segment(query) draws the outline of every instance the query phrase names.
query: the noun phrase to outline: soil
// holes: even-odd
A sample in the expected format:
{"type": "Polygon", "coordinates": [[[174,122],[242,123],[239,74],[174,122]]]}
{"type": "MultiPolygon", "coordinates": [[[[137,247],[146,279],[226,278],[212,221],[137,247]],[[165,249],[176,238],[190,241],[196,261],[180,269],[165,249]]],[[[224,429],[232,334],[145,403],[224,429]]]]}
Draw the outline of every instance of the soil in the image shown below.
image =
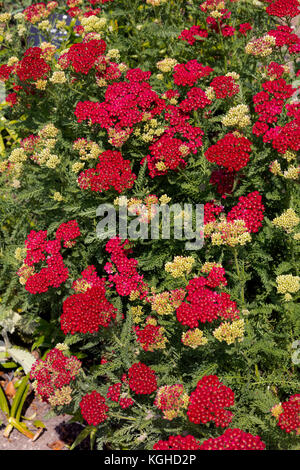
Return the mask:
{"type": "MultiPolygon", "coordinates": [[[[68,450],[78,435],[84,427],[82,424],[74,422],[70,423],[71,416],[65,415],[54,416],[50,414],[52,408],[46,403],[42,402],[31,392],[24,404],[23,415],[26,418],[31,418],[31,420],[22,420],[30,430],[36,433],[37,429],[31,423],[31,421],[39,420],[43,422],[46,427],[41,433],[39,437],[33,442],[15,428],[13,430],[8,438],[4,437],[3,434],[7,424],[7,419],[0,409],[0,451],[9,450],[68,450]]],[[[74,450],[90,450],[89,438],[87,438],[74,450]]],[[[0,384],[4,389],[8,381],[12,379],[8,374],[4,378],[2,372],[0,384]],[[2,379],[6,379],[4,383],[2,379]]]]}

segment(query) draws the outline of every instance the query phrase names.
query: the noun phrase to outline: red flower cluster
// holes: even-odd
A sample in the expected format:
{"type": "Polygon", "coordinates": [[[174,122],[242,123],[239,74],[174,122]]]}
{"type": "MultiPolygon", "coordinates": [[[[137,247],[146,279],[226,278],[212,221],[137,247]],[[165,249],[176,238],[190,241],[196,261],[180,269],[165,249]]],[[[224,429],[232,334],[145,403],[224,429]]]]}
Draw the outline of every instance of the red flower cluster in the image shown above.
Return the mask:
{"type": "Polygon", "coordinates": [[[224,208],[223,206],[215,204],[214,202],[209,202],[204,205],[204,225],[205,225],[216,220],[216,216],[220,215],[223,212],[224,208]]]}
{"type": "Polygon", "coordinates": [[[180,103],[180,109],[185,112],[189,112],[193,110],[203,109],[204,108],[212,103],[207,97],[207,96],[204,91],[200,88],[195,87],[193,88],[187,92],[187,98],[180,103]]]}
{"type": "Polygon", "coordinates": [[[108,413],[109,409],[105,402],[105,398],[101,394],[94,390],[90,394],[86,394],[81,400],[80,405],[82,417],[86,420],[89,425],[96,426],[105,421],[108,417],[108,413]]]}
{"type": "Polygon", "coordinates": [[[200,38],[204,38],[208,37],[208,33],[206,29],[202,29],[201,27],[197,25],[193,25],[191,28],[183,30],[179,36],[178,35],[178,39],[188,42],[188,44],[192,45],[197,41],[202,39],[200,38]]]}
{"type": "Polygon", "coordinates": [[[78,178],[78,183],[81,189],[89,189],[93,191],[100,192],[106,191],[113,188],[120,193],[127,189],[129,189],[133,186],[136,176],[131,170],[130,161],[123,159],[121,152],[108,150],[99,155],[99,163],[97,164],[95,169],[89,169],[81,172],[78,178]]]}
{"type": "Polygon", "coordinates": [[[52,402],[56,395],[58,400],[62,398],[59,393],[63,387],[68,385],[75,379],[81,368],[81,362],[74,356],[67,357],[61,350],[54,348],[48,352],[44,360],[37,360],[33,365],[30,372],[30,379],[36,381],[34,386],[36,391],[43,401],[48,402],[52,396],[52,402]]]}
{"type": "Polygon", "coordinates": [[[71,65],[76,73],[88,74],[89,71],[96,66],[98,60],[104,53],[106,49],[106,43],[101,39],[93,39],[89,41],[83,41],[82,43],[74,44],[69,48],[68,52],[60,56],[59,63],[62,67],[64,69],[71,65]]]}
{"type": "Polygon", "coordinates": [[[200,446],[200,450],[265,450],[265,443],[261,441],[260,436],[255,436],[240,429],[236,428],[234,429],[228,429],[220,436],[216,438],[211,438],[203,442],[204,443],[200,446]]]}
{"type": "Polygon", "coordinates": [[[61,247],[61,240],[64,240],[64,247],[74,246],[75,242],[74,239],[80,235],[80,231],[76,221],[72,220],[67,223],[61,224],[56,233],[56,238],[53,240],[47,240],[47,231],[37,231],[32,230],[29,234],[25,242],[26,252],[26,256],[22,266],[17,273],[25,287],[27,291],[33,294],[46,292],[49,287],[58,287],[68,279],[68,269],[64,264],[63,259],[60,253],[61,247]],[[48,267],[42,267],[40,271],[35,274],[34,265],[45,260],[48,267]]]}
{"type": "Polygon", "coordinates": [[[217,99],[224,99],[228,97],[231,97],[239,92],[239,86],[231,76],[219,76],[214,78],[210,84],[210,85],[214,90],[217,99]]]}
{"type": "Polygon", "coordinates": [[[126,398],[121,398],[119,402],[121,408],[123,409],[127,409],[127,408],[132,406],[134,404],[134,400],[133,402],[132,398],[128,397],[129,398],[124,397],[126,398]]]}
{"type": "Polygon", "coordinates": [[[107,398],[108,398],[115,402],[119,402],[120,396],[121,391],[122,383],[117,383],[108,387],[107,398]]]}
{"type": "Polygon", "coordinates": [[[217,376],[213,375],[208,376],[204,376],[198,383],[195,390],[190,394],[189,404],[187,414],[188,417],[191,422],[196,424],[205,423],[212,421],[214,422],[216,426],[226,427],[232,419],[233,413],[225,409],[226,407],[230,407],[234,405],[234,393],[231,389],[220,382],[217,376]]]}
{"type": "Polygon", "coordinates": [[[6,65],[8,64],[4,64],[0,66],[0,82],[4,82],[8,80],[12,71],[13,71],[13,67],[11,66],[6,65]]]}
{"type": "Polygon", "coordinates": [[[36,81],[39,79],[46,78],[48,73],[52,70],[50,67],[42,57],[42,49],[38,47],[31,47],[25,52],[24,56],[17,65],[16,71],[18,78],[22,81],[32,80],[36,81]]]}
{"type": "Polygon", "coordinates": [[[167,441],[163,441],[161,440],[156,443],[153,447],[154,450],[200,450],[200,445],[199,441],[196,440],[194,436],[190,435],[184,436],[178,435],[176,436],[170,436],[167,441]]]}
{"type": "Polygon", "coordinates": [[[288,433],[295,431],[298,435],[300,432],[300,394],[295,394],[289,398],[289,400],[281,404],[283,409],[282,413],[280,413],[277,425],[284,430],[288,433]]]}
{"type": "MultiPolygon", "coordinates": [[[[147,162],[149,171],[152,178],[158,175],[162,175],[166,174],[170,170],[175,170],[178,168],[183,168],[187,165],[185,159],[184,161],[185,153],[181,151],[181,150],[185,143],[180,139],[170,136],[164,134],[164,135],[153,144],[149,147],[150,155],[147,155],[147,162]]],[[[189,147],[187,147],[187,155],[189,152],[189,147]]]]}
{"type": "Polygon", "coordinates": [[[162,328],[159,326],[149,324],[142,330],[138,325],[133,328],[137,336],[137,340],[145,351],[152,351],[158,347],[164,344],[164,338],[162,332],[162,328]]]}
{"type": "Polygon", "coordinates": [[[60,320],[62,330],[65,334],[69,333],[73,334],[77,332],[84,333],[93,333],[98,331],[100,326],[104,327],[108,327],[112,319],[115,319],[117,310],[106,298],[105,279],[99,278],[96,273],[96,268],[93,266],[89,266],[81,273],[82,277],[74,282],[72,286],[76,293],[67,298],[63,304],[63,313],[60,320]]]}
{"type": "Polygon", "coordinates": [[[96,103],[87,101],[78,103],[75,112],[78,122],[88,120],[92,123],[98,123],[109,132],[112,128],[117,132],[125,130],[129,137],[131,133],[134,125],[142,121],[144,117],[145,112],[149,113],[153,117],[161,112],[165,107],[165,101],[158,96],[147,81],[150,77],[150,72],[144,72],[139,69],[132,69],[127,72],[126,77],[127,81],[117,82],[108,86],[105,95],[105,101],[101,103],[96,103]]]}
{"type": "Polygon", "coordinates": [[[288,46],[288,50],[290,54],[297,53],[299,53],[300,49],[300,39],[298,35],[293,32],[293,29],[285,25],[278,25],[275,30],[269,30],[268,35],[275,37],[276,41],[276,46],[279,47],[288,46]]]}
{"type": "Polygon", "coordinates": [[[216,164],[221,165],[228,169],[230,171],[238,171],[242,168],[246,166],[249,160],[249,154],[251,151],[251,142],[247,138],[240,134],[235,134],[234,132],[227,134],[223,137],[215,144],[211,146],[206,150],[205,155],[206,159],[211,162],[215,162],[216,164]]]}
{"type": "Polygon", "coordinates": [[[225,277],[225,271],[224,267],[214,266],[209,273],[206,280],[206,285],[211,288],[215,288],[221,286],[225,286],[227,285],[227,281],[225,277]]]}
{"type": "Polygon", "coordinates": [[[157,381],[156,376],[154,371],[146,365],[140,362],[134,364],[129,368],[128,373],[128,381],[130,389],[137,394],[150,394],[154,392],[157,388],[157,381]]]}
{"type": "Polygon", "coordinates": [[[174,72],[173,77],[175,85],[188,86],[192,86],[200,79],[208,76],[214,70],[208,66],[204,66],[195,59],[194,59],[184,64],[177,64],[174,68],[174,72]]]}
{"type": "Polygon", "coordinates": [[[299,6],[299,2],[296,0],[277,0],[273,1],[271,0],[271,1],[267,8],[266,7],[266,12],[271,16],[276,16],[282,18],[286,17],[293,18],[300,14],[299,6]]]}
{"type": "Polygon", "coordinates": [[[77,223],[76,220],[72,220],[67,223],[62,223],[56,232],[56,238],[60,243],[63,239],[63,246],[67,248],[74,246],[76,242],[74,240],[78,237],[80,236],[80,231],[77,223]]]}
{"type": "Polygon", "coordinates": [[[298,116],[296,119],[288,123],[282,127],[278,126],[276,129],[276,133],[273,137],[272,144],[273,148],[277,150],[280,153],[284,154],[288,149],[296,151],[300,150],[300,120],[298,116]]]}
{"type": "Polygon", "coordinates": [[[257,190],[245,196],[239,197],[239,201],[237,205],[233,207],[227,215],[227,220],[230,221],[241,219],[245,222],[248,232],[256,233],[262,225],[262,221],[264,217],[264,206],[262,203],[262,197],[257,190]]]}
{"type": "Polygon", "coordinates": [[[41,2],[29,6],[23,11],[24,17],[25,15],[26,20],[33,24],[34,24],[42,20],[42,19],[46,19],[51,13],[58,5],[59,4],[55,1],[51,1],[46,4],[41,2]]]}
{"type": "Polygon", "coordinates": [[[108,241],[105,248],[111,255],[111,261],[115,264],[115,268],[108,262],[104,268],[109,274],[108,280],[114,284],[119,295],[124,296],[130,295],[131,293],[138,294],[142,299],[147,293],[147,286],[143,280],[143,275],[139,275],[136,268],[138,264],[137,259],[128,258],[129,249],[124,247],[129,244],[128,240],[123,241],[117,236],[108,241]],[[117,272],[112,273],[113,270],[117,272]]]}
{"type": "Polygon", "coordinates": [[[122,409],[126,409],[134,404],[134,401],[129,397],[122,397],[121,399],[121,392],[122,384],[121,382],[113,385],[108,388],[107,397],[108,398],[115,402],[119,403],[119,404],[122,409]]]}
{"type": "Polygon", "coordinates": [[[247,32],[253,29],[250,23],[241,23],[239,26],[239,33],[245,36],[247,35],[247,32]]]}
{"type": "Polygon", "coordinates": [[[176,311],[177,320],[184,325],[186,325],[190,328],[198,327],[199,323],[212,322],[218,318],[227,319],[235,319],[239,318],[236,303],[230,299],[230,295],[222,292],[220,294],[210,289],[210,285],[214,285],[215,283],[224,281],[223,275],[222,271],[213,270],[213,274],[207,280],[203,277],[194,278],[190,280],[186,289],[188,293],[185,300],[176,311]]]}

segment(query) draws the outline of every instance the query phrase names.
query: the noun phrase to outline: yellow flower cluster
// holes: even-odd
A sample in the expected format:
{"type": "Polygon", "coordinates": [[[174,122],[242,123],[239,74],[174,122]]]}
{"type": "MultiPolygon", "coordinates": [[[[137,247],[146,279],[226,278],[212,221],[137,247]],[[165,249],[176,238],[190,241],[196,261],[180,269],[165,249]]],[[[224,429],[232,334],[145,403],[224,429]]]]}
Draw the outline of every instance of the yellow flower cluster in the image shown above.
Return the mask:
{"type": "Polygon", "coordinates": [[[165,3],[168,1],[166,0],[146,0],[146,2],[148,5],[155,6],[160,6],[160,5],[165,3]]]}
{"type": "Polygon", "coordinates": [[[67,80],[65,73],[62,71],[55,71],[49,80],[54,84],[62,84],[66,82],[67,80]]]}
{"type": "Polygon", "coordinates": [[[142,317],[144,314],[142,306],[132,306],[131,305],[130,310],[133,320],[133,322],[137,324],[142,322],[142,317]]]}
{"type": "Polygon", "coordinates": [[[53,138],[57,137],[59,130],[51,123],[43,127],[38,133],[39,136],[44,139],[47,138],[53,138]]]}
{"type": "Polygon", "coordinates": [[[182,385],[177,384],[172,386],[166,385],[159,388],[155,400],[155,404],[158,408],[162,410],[164,419],[171,421],[179,415],[182,415],[182,411],[188,407],[189,400],[189,396],[184,392],[182,385]]]}
{"type": "Polygon", "coordinates": [[[36,26],[42,31],[46,31],[49,30],[51,26],[49,20],[45,20],[41,22],[36,26]]]}
{"type": "Polygon", "coordinates": [[[245,50],[246,54],[249,54],[254,56],[263,57],[269,56],[273,52],[273,48],[276,44],[276,40],[275,37],[271,36],[267,34],[267,35],[264,36],[256,39],[251,40],[245,47],[245,50]]]}
{"type": "Polygon", "coordinates": [[[286,160],[288,161],[286,162],[291,162],[291,161],[296,159],[297,156],[296,153],[290,150],[287,150],[284,154],[280,155],[286,160]]]}
{"type": "Polygon", "coordinates": [[[49,404],[54,407],[55,406],[60,406],[69,404],[72,400],[71,393],[72,395],[72,390],[70,386],[69,385],[65,385],[60,389],[56,389],[54,393],[54,394],[49,397],[49,404]]]}
{"type": "Polygon", "coordinates": [[[219,341],[225,341],[228,345],[233,344],[236,340],[239,342],[243,341],[245,328],[244,322],[243,318],[232,322],[224,322],[217,328],[213,332],[214,337],[219,341]]]}
{"type": "Polygon", "coordinates": [[[87,140],[83,138],[78,138],[73,144],[73,150],[74,150],[78,151],[80,156],[80,160],[84,160],[84,161],[97,159],[99,156],[103,151],[99,145],[96,142],[92,141],[87,141],[87,140]]]}
{"type": "Polygon", "coordinates": [[[289,208],[280,215],[272,220],[273,225],[280,228],[284,229],[287,233],[291,233],[294,228],[299,224],[300,220],[300,219],[292,208],[289,208]]]}
{"type": "Polygon", "coordinates": [[[138,290],[134,291],[135,290],[131,291],[129,298],[130,301],[132,301],[136,300],[140,298],[140,292],[138,290]]]}
{"type": "Polygon", "coordinates": [[[169,197],[166,194],[162,195],[159,199],[159,200],[161,204],[161,205],[165,205],[169,203],[171,200],[171,198],[169,197]]]}
{"type": "Polygon", "coordinates": [[[34,155],[32,154],[32,150],[28,151],[24,147],[16,148],[12,151],[5,166],[3,164],[3,172],[7,167],[8,175],[13,177],[12,186],[18,189],[20,181],[16,180],[22,173],[24,166],[24,162],[28,161],[29,158],[40,165],[45,165],[49,168],[54,169],[60,162],[60,158],[56,155],[51,153],[51,149],[56,145],[56,138],[58,131],[53,124],[48,124],[41,129],[38,133],[39,141],[35,145],[34,155]],[[7,165],[8,161],[11,165],[7,165]]]}
{"type": "Polygon", "coordinates": [[[181,304],[185,296],[185,292],[184,289],[178,289],[174,291],[165,291],[161,293],[155,294],[149,297],[149,301],[152,307],[152,311],[154,311],[160,315],[171,315],[181,304]]]}
{"type": "Polygon", "coordinates": [[[247,230],[244,220],[227,221],[226,218],[221,218],[220,222],[212,222],[205,225],[204,231],[205,235],[209,235],[211,239],[213,245],[227,245],[231,247],[234,247],[238,245],[245,245],[246,243],[251,241],[251,234],[247,230]]]}
{"type": "Polygon", "coordinates": [[[205,93],[207,97],[209,100],[213,100],[215,97],[215,92],[213,87],[208,87],[205,89],[205,93]]]}
{"type": "Polygon", "coordinates": [[[171,72],[176,64],[178,63],[176,59],[170,58],[166,58],[156,63],[157,68],[162,72],[164,73],[171,72]]]}
{"type": "Polygon", "coordinates": [[[208,273],[215,267],[221,268],[222,266],[223,265],[215,262],[205,262],[202,267],[201,270],[202,273],[208,273]]]}
{"type": "Polygon", "coordinates": [[[59,202],[63,200],[63,197],[60,192],[55,192],[53,196],[53,198],[54,200],[59,202]]]}
{"type": "Polygon", "coordinates": [[[127,141],[130,135],[130,130],[129,128],[121,130],[122,129],[118,130],[114,128],[110,128],[108,132],[109,139],[109,143],[113,146],[119,148],[127,141]]]}
{"type": "Polygon", "coordinates": [[[279,404],[274,405],[271,409],[271,414],[277,419],[279,418],[280,414],[284,411],[282,406],[280,402],[279,404]]]}
{"type": "Polygon", "coordinates": [[[0,23],[7,23],[9,22],[11,18],[11,14],[9,13],[4,13],[0,14],[0,23]]]}
{"type": "Polygon", "coordinates": [[[151,119],[145,124],[143,128],[143,132],[141,135],[141,139],[145,142],[151,142],[154,138],[159,136],[163,134],[165,130],[157,120],[151,117],[151,119]]]}
{"type": "Polygon", "coordinates": [[[72,165],[72,171],[76,174],[83,169],[85,164],[81,162],[77,162],[72,165]]]}
{"type": "Polygon", "coordinates": [[[105,29],[107,22],[106,18],[102,17],[100,18],[94,15],[92,16],[86,17],[82,17],[81,20],[81,24],[84,28],[84,32],[85,34],[93,32],[100,33],[105,29]]]}
{"type": "Polygon", "coordinates": [[[111,49],[106,53],[106,57],[109,59],[119,60],[120,58],[120,51],[117,49],[111,49]]]}
{"type": "Polygon", "coordinates": [[[191,347],[189,348],[195,349],[200,346],[202,346],[208,343],[208,339],[204,336],[202,331],[200,329],[196,328],[195,329],[186,331],[182,335],[182,343],[186,346],[191,347]]]}
{"type": "Polygon", "coordinates": [[[40,79],[35,82],[36,89],[37,88],[39,90],[45,90],[47,85],[47,80],[42,80],[40,79]]]}
{"type": "Polygon", "coordinates": [[[172,277],[175,278],[182,277],[191,272],[195,260],[192,256],[186,257],[180,256],[176,256],[173,261],[174,262],[167,262],[165,265],[165,271],[171,274],[172,277]]]}
{"type": "Polygon", "coordinates": [[[300,166],[296,167],[297,166],[290,166],[285,172],[284,170],[283,177],[286,179],[296,180],[299,178],[300,172],[300,166]]]}
{"type": "Polygon", "coordinates": [[[298,276],[294,276],[290,274],[286,275],[280,275],[276,277],[277,288],[277,292],[281,294],[284,294],[284,300],[287,301],[293,300],[291,294],[298,292],[300,288],[300,277],[298,276]]]}
{"type": "Polygon", "coordinates": [[[249,126],[251,122],[250,120],[249,111],[250,113],[249,108],[247,105],[241,104],[234,107],[230,108],[227,114],[223,117],[222,121],[221,121],[224,126],[234,126],[239,128],[243,128],[249,126]]]}
{"type": "Polygon", "coordinates": [[[20,262],[23,261],[26,256],[26,248],[21,247],[23,248],[18,247],[15,251],[15,255],[14,255],[16,260],[20,262]]]}

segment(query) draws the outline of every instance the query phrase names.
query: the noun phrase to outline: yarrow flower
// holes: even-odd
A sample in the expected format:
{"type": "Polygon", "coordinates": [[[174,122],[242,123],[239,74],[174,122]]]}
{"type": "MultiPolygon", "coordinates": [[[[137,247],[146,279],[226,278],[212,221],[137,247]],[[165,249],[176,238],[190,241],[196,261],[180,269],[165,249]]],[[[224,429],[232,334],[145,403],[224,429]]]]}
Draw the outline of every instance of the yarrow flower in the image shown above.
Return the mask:
{"type": "Polygon", "coordinates": [[[187,406],[189,398],[184,390],[183,385],[180,384],[168,385],[160,387],[157,391],[156,397],[154,403],[155,406],[163,412],[163,418],[170,421],[178,416],[183,414],[183,410],[188,407],[187,406]]]}
{"type": "Polygon", "coordinates": [[[83,396],[79,404],[81,411],[82,416],[86,421],[90,425],[96,426],[103,422],[108,418],[108,414],[109,408],[105,402],[105,398],[98,392],[94,390],[89,394],[83,396]]]}
{"type": "Polygon", "coordinates": [[[189,330],[183,333],[182,336],[181,340],[184,345],[190,347],[191,349],[195,349],[208,343],[208,339],[203,335],[203,331],[197,328],[196,328],[192,330],[189,330]]]}
{"type": "Polygon", "coordinates": [[[122,193],[125,189],[129,189],[133,186],[136,176],[131,170],[130,161],[128,160],[124,160],[120,152],[108,150],[99,155],[99,163],[97,164],[95,169],[89,169],[80,173],[78,179],[78,183],[81,189],[89,189],[92,191],[101,192],[109,190],[110,188],[114,188],[117,192],[122,193]]]}
{"type": "Polygon", "coordinates": [[[225,319],[238,319],[239,317],[236,303],[230,299],[230,295],[225,293],[219,293],[210,289],[207,284],[207,280],[203,277],[199,277],[191,279],[186,289],[188,293],[185,299],[176,311],[177,320],[184,325],[186,325],[190,328],[198,328],[199,323],[212,322],[218,318],[225,319]]]}
{"type": "Polygon", "coordinates": [[[75,334],[76,332],[85,333],[93,333],[98,331],[100,327],[108,327],[112,320],[116,318],[117,309],[106,299],[105,279],[97,277],[95,266],[89,266],[81,273],[82,277],[75,281],[72,286],[76,293],[67,298],[63,304],[63,312],[60,319],[61,327],[64,334],[70,333],[75,334]]]}
{"type": "Polygon", "coordinates": [[[204,154],[207,160],[211,162],[214,162],[226,168],[230,171],[238,171],[247,165],[249,159],[249,155],[251,151],[251,147],[252,143],[245,137],[241,134],[235,132],[231,133],[228,133],[215,144],[211,146],[206,150],[204,154]]]}
{"type": "Polygon", "coordinates": [[[290,274],[286,274],[288,275],[280,275],[276,277],[277,291],[278,293],[283,294],[284,294],[284,300],[287,301],[293,300],[291,294],[297,293],[299,291],[300,287],[300,277],[298,276],[294,276],[290,274]]]}
{"type": "Polygon", "coordinates": [[[64,264],[62,255],[60,254],[61,246],[61,241],[64,240],[64,247],[74,246],[75,240],[80,234],[80,230],[76,221],[74,220],[61,224],[57,230],[55,239],[47,241],[47,231],[37,231],[32,230],[29,234],[25,242],[26,256],[21,267],[17,272],[21,284],[25,285],[25,289],[32,294],[47,292],[49,287],[58,287],[68,279],[69,270],[64,264]],[[47,266],[41,268],[39,272],[35,272],[35,264],[45,261],[47,266]]]}
{"type": "Polygon", "coordinates": [[[255,436],[240,429],[235,428],[233,429],[228,429],[220,436],[216,438],[211,438],[203,442],[200,447],[200,450],[265,450],[265,443],[260,440],[262,439],[258,436],[255,436]]]}
{"type": "Polygon", "coordinates": [[[132,296],[135,298],[144,298],[147,294],[148,290],[148,286],[143,280],[143,275],[140,275],[137,270],[138,261],[132,258],[128,258],[128,254],[130,251],[128,240],[122,241],[117,235],[108,241],[105,248],[108,253],[110,253],[112,263],[107,263],[103,269],[109,274],[108,279],[116,288],[118,294],[122,296],[132,296]]]}
{"type": "Polygon", "coordinates": [[[170,436],[167,441],[163,441],[161,440],[154,444],[153,449],[156,450],[200,450],[200,445],[199,441],[197,441],[195,437],[191,435],[183,436],[179,435],[177,436],[170,436]]]}
{"type": "Polygon", "coordinates": [[[186,275],[191,273],[192,268],[195,261],[195,260],[191,255],[190,257],[176,256],[172,262],[167,262],[165,265],[165,271],[169,273],[174,278],[182,277],[186,275]]]}
{"type": "Polygon", "coordinates": [[[233,413],[225,409],[234,405],[234,393],[231,389],[220,382],[217,376],[211,375],[209,376],[205,376],[200,380],[198,382],[195,390],[190,394],[189,404],[187,414],[190,421],[195,424],[206,423],[210,421],[214,422],[216,426],[226,427],[231,422],[233,413]]]}
{"type": "Polygon", "coordinates": [[[298,436],[300,433],[300,394],[296,394],[287,399],[289,400],[280,404],[279,412],[277,416],[277,425],[283,430],[287,433],[290,433],[295,431],[298,436]]]}
{"type": "Polygon", "coordinates": [[[164,334],[165,329],[158,325],[151,324],[147,324],[142,330],[139,326],[135,326],[134,329],[137,337],[137,341],[139,342],[142,347],[144,351],[153,351],[159,349],[165,349],[167,340],[164,334]]]}
{"type": "Polygon", "coordinates": [[[129,368],[128,373],[128,383],[131,390],[138,394],[145,395],[153,393],[157,388],[157,381],[155,373],[152,369],[143,363],[139,362],[134,364],[129,368]]]}
{"type": "Polygon", "coordinates": [[[231,323],[227,322],[222,323],[218,328],[213,331],[213,336],[219,341],[225,341],[228,345],[233,344],[236,340],[239,342],[243,341],[244,337],[244,332],[245,328],[243,319],[239,319],[232,322],[231,323]]]}
{"type": "Polygon", "coordinates": [[[30,372],[30,379],[34,380],[33,387],[42,400],[54,406],[59,406],[69,404],[72,400],[72,384],[81,369],[81,363],[76,356],[67,356],[57,345],[55,348],[48,352],[44,360],[37,360],[33,365],[30,372]]]}
{"type": "Polygon", "coordinates": [[[280,215],[272,220],[272,224],[276,226],[277,227],[284,229],[287,233],[291,233],[295,227],[299,224],[300,220],[295,211],[291,208],[289,208],[280,215]]]}

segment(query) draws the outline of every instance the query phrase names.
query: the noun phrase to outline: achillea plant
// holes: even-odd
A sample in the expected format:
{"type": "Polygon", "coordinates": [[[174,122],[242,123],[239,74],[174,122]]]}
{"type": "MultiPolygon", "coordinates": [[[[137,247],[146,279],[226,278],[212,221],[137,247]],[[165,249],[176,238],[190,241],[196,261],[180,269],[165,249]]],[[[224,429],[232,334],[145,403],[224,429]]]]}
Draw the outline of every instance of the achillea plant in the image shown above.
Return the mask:
{"type": "Polygon", "coordinates": [[[299,378],[297,364],[300,325],[299,302],[299,169],[297,158],[299,146],[299,37],[293,23],[300,10],[297,0],[270,0],[265,5],[260,2],[145,0],[71,0],[34,3],[20,12],[0,13],[1,58],[0,76],[6,95],[1,105],[0,156],[1,277],[0,284],[0,328],[11,312],[18,312],[19,321],[11,338],[41,352],[41,357],[30,370],[35,392],[58,413],[67,413],[83,423],[97,449],[202,450],[230,450],[299,449],[299,378]],[[185,229],[175,238],[177,224],[189,214],[185,205],[203,205],[203,225],[197,226],[194,214],[189,215],[194,238],[203,234],[203,247],[195,245],[185,229]],[[165,235],[161,213],[173,204],[180,207],[178,214],[169,214],[170,237],[165,235]],[[106,207],[101,222],[111,220],[104,237],[98,236],[99,208],[106,207]],[[138,233],[121,230],[124,222],[138,233]],[[151,232],[154,221],[160,230],[151,232]]]}

